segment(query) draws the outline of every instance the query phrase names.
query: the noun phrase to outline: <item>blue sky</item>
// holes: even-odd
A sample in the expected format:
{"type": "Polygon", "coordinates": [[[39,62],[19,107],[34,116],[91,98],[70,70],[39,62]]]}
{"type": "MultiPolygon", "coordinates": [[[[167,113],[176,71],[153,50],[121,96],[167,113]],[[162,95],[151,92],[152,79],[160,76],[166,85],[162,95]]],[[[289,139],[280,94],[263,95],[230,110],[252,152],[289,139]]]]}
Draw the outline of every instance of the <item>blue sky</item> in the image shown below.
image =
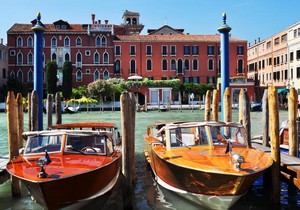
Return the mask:
{"type": "Polygon", "coordinates": [[[109,23],[122,24],[122,15],[125,10],[135,11],[140,13],[140,22],[145,25],[142,34],[146,34],[148,29],[153,29],[158,28],[166,24],[174,28],[180,28],[185,29],[185,33],[196,34],[214,34],[218,33],[217,28],[222,25],[222,13],[227,12],[227,23],[232,29],[231,33],[232,37],[246,40],[252,44],[259,37],[263,40],[283,30],[293,24],[300,21],[299,8],[299,0],[290,0],[286,1],[278,0],[109,0],[105,1],[97,0],[2,0],[0,12],[0,38],[4,38],[4,44],[6,44],[6,31],[15,23],[28,23],[36,17],[37,12],[41,12],[43,23],[52,23],[60,19],[73,23],[91,23],[91,15],[93,12],[96,16],[96,20],[109,20],[109,23]]]}

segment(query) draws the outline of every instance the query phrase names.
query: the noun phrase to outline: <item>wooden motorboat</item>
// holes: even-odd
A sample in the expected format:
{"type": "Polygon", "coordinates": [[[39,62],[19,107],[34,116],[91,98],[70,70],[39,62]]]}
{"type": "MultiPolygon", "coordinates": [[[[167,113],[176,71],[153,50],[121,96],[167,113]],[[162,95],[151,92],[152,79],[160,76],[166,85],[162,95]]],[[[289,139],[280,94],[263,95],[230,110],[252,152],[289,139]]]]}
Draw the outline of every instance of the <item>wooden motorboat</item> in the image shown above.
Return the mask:
{"type": "Polygon", "coordinates": [[[68,206],[100,197],[113,189],[119,178],[121,163],[121,147],[118,134],[114,123],[104,122],[86,122],[82,123],[75,123],[53,126],[51,130],[24,132],[23,135],[27,140],[23,153],[8,163],[6,167],[7,171],[13,176],[18,178],[25,184],[35,200],[46,209],[56,209],[68,206]]]}
{"type": "MultiPolygon", "coordinates": [[[[284,121],[280,123],[282,124],[281,125],[279,131],[280,142],[280,146],[281,152],[287,153],[288,155],[289,151],[289,128],[288,121],[284,121]]],[[[300,132],[298,129],[297,133],[298,143],[299,144],[298,155],[300,158],[300,146],[299,142],[300,136],[300,132]]],[[[300,119],[298,117],[296,121],[297,124],[300,123],[300,119]]]]}
{"type": "Polygon", "coordinates": [[[272,165],[273,161],[270,155],[249,147],[247,143],[247,133],[245,129],[241,124],[235,123],[209,122],[169,122],[165,123],[155,123],[147,127],[147,133],[144,137],[145,141],[145,156],[151,167],[157,181],[161,186],[205,207],[212,209],[228,209],[242,196],[246,193],[248,189],[253,183],[266,169],[272,165]]]}

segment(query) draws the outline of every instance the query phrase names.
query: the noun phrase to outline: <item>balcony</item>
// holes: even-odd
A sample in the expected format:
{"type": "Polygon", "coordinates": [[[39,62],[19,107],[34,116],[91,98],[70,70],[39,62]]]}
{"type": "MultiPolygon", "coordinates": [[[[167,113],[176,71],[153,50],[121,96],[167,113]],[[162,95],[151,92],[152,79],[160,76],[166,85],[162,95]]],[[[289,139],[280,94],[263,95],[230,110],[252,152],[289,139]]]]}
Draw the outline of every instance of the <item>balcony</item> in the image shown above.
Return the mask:
{"type": "Polygon", "coordinates": [[[82,68],[82,62],[76,62],[76,68],[82,68]]]}

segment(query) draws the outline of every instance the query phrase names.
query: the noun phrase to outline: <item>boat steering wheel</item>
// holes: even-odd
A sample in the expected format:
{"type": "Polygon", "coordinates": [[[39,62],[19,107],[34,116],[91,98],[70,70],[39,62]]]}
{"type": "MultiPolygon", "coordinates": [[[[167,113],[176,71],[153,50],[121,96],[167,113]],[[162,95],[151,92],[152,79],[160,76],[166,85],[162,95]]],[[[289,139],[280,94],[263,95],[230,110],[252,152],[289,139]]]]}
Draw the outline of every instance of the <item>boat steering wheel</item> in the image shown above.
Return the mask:
{"type": "Polygon", "coordinates": [[[97,151],[94,147],[88,146],[83,147],[80,151],[82,153],[88,152],[89,148],[90,149],[95,153],[99,153],[97,151]]]}

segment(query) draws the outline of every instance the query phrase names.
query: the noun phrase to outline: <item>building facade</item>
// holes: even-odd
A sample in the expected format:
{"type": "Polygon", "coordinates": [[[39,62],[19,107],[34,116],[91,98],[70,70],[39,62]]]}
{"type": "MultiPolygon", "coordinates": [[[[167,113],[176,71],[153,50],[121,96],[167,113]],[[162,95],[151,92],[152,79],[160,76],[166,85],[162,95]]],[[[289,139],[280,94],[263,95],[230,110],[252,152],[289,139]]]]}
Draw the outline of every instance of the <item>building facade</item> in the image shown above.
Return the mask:
{"type": "Polygon", "coordinates": [[[271,85],[278,87],[278,93],[282,94],[281,98],[285,98],[289,88],[294,87],[298,92],[298,101],[300,98],[300,21],[269,38],[265,40],[261,41],[258,38],[258,42],[253,45],[248,47],[248,78],[253,78],[256,82],[256,86],[264,89],[271,85]]]}
{"type": "MultiPolygon", "coordinates": [[[[127,79],[131,76],[137,76],[154,80],[166,80],[178,78],[183,83],[191,82],[217,85],[218,77],[220,77],[220,35],[196,35],[184,34],[184,29],[175,29],[166,25],[158,29],[148,29],[148,35],[139,35],[144,27],[140,22],[138,13],[125,10],[123,17],[123,23],[118,25],[95,19],[95,15],[91,15],[91,24],[70,24],[66,21],[59,20],[50,24],[45,24],[43,61],[45,66],[47,60],[57,61],[59,81],[62,81],[61,69],[65,61],[71,61],[73,66],[73,87],[86,85],[96,80],[115,77],[127,79]]],[[[7,31],[8,49],[8,75],[17,78],[31,90],[33,82],[33,33],[31,29],[35,24],[35,20],[30,24],[15,24],[7,31]]],[[[229,41],[230,57],[230,76],[234,78],[247,79],[247,41],[230,37],[229,41]]],[[[160,96],[157,100],[163,100],[172,97],[166,93],[172,90],[166,90],[164,96],[160,96]]],[[[141,95],[150,94],[150,103],[154,93],[145,92],[141,95]]]]}
{"type": "Polygon", "coordinates": [[[7,76],[8,66],[8,62],[7,49],[6,45],[3,44],[3,40],[1,37],[0,42],[0,87],[5,86],[6,84],[7,76]]]}

